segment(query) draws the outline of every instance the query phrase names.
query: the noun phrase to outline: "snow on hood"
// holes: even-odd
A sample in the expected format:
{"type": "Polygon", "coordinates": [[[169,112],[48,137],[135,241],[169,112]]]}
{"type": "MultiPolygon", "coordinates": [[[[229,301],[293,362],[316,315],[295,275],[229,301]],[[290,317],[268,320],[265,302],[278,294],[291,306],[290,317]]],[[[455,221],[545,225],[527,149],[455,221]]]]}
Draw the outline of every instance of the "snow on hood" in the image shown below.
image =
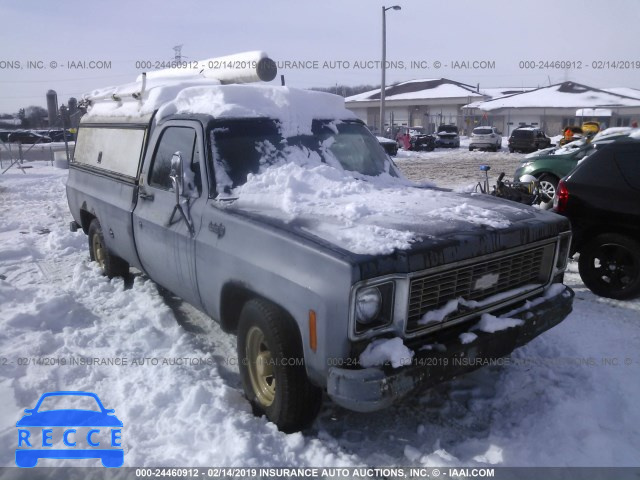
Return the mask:
{"type": "Polygon", "coordinates": [[[386,173],[376,177],[368,177],[322,163],[316,154],[309,154],[298,148],[288,148],[286,161],[264,168],[256,175],[250,174],[246,183],[233,191],[233,196],[238,198],[229,208],[244,210],[298,225],[305,231],[356,254],[390,254],[396,249],[405,250],[435,231],[452,231],[462,228],[470,229],[479,226],[500,229],[510,226],[509,216],[523,209],[516,206],[505,205],[486,195],[469,195],[431,188],[420,188],[406,179],[394,177],[386,173]]]}

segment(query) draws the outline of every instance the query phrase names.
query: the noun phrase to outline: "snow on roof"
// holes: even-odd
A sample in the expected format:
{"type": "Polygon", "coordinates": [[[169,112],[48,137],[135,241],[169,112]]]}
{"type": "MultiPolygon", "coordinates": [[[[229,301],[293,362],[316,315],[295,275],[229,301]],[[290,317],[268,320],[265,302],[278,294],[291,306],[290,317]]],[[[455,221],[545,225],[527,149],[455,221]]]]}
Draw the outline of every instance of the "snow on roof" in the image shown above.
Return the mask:
{"type": "MultiPolygon", "coordinates": [[[[421,79],[402,82],[386,87],[385,92],[385,96],[386,100],[436,99],[446,98],[453,98],[468,97],[483,98],[482,94],[477,92],[475,87],[451,80],[443,78],[439,79],[421,79]]],[[[347,102],[360,102],[376,100],[380,99],[380,88],[348,97],[344,100],[347,102]]]]}
{"type": "Polygon", "coordinates": [[[640,99],[640,90],[635,88],[623,87],[615,87],[611,88],[603,88],[605,91],[619,95],[640,99]]]}
{"type": "Polygon", "coordinates": [[[535,87],[492,87],[488,88],[480,88],[481,93],[485,94],[493,99],[514,94],[527,92],[535,89],[535,87]]]}
{"type": "Polygon", "coordinates": [[[482,110],[489,111],[504,108],[574,108],[619,107],[623,106],[640,107],[640,99],[625,96],[572,82],[565,82],[558,84],[504,97],[483,102],[476,107],[482,110]]]}
{"type": "Polygon", "coordinates": [[[327,93],[286,87],[259,84],[241,85],[219,85],[217,81],[208,79],[194,80],[174,80],[163,78],[149,81],[140,100],[136,100],[133,95],[141,91],[141,83],[137,83],[97,90],[83,98],[93,101],[85,118],[89,121],[96,118],[124,117],[130,120],[149,118],[152,113],[156,111],[156,119],[161,119],[173,114],[207,114],[218,118],[243,117],[263,117],[272,118],[280,121],[283,136],[287,137],[299,134],[311,133],[311,123],[313,119],[357,119],[353,113],[345,109],[343,97],[327,93]],[[113,100],[114,95],[122,100],[113,100]]]}

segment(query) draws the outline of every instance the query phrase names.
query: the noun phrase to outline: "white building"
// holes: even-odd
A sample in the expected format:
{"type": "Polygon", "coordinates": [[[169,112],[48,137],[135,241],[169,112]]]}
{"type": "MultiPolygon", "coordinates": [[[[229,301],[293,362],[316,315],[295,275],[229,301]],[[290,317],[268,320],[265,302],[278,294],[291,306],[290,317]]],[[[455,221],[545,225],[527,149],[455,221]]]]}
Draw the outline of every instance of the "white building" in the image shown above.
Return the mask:
{"type": "MultiPolygon", "coordinates": [[[[423,79],[407,81],[386,87],[385,94],[386,126],[423,126],[429,134],[442,124],[453,124],[464,130],[466,125],[461,108],[465,105],[491,98],[476,87],[444,78],[438,79],[423,79]]],[[[346,107],[351,110],[362,120],[373,129],[378,130],[380,125],[380,88],[345,98],[346,107]]]]}
{"type": "Polygon", "coordinates": [[[583,121],[596,120],[604,127],[629,126],[640,119],[640,90],[622,87],[618,88],[600,89],[568,81],[562,83],[534,89],[521,93],[517,93],[491,99],[472,102],[462,108],[466,118],[471,118],[475,125],[493,125],[507,135],[515,128],[524,125],[532,125],[541,128],[549,135],[561,134],[563,128],[568,125],[580,125],[583,121]]]}

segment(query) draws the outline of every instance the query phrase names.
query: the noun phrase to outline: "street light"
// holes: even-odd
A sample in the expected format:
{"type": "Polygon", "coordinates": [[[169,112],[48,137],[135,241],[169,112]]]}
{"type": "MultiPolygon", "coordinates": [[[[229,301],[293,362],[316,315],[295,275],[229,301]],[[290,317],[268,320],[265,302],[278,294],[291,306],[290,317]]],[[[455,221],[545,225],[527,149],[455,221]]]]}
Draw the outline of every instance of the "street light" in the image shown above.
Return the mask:
{"type": "Polygon", "coordinates": [[[385,108],[386,72],[386,11],[391,9],[396,10],[401,10],[401,6],[395,5],[390,7],[386,7],[382,6],[382,54],[381,77],[380,109],[380,135],[384,137],[385,108]]]}

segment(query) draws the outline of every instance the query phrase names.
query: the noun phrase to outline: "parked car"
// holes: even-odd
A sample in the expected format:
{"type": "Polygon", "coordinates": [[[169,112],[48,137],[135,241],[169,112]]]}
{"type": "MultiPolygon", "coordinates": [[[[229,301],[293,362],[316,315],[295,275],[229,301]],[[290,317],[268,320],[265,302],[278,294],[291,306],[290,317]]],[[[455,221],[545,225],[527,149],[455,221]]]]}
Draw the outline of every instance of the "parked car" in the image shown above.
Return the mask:
{"type": "Polygon", "coordinates": [[[66,141],[69,142],[74,141],[75,139],[73,134],[67,130],[64,131],[61,129],[57,130],[52,130],[48,132],[47,136],[49,136],[53,142],[64,142],[66,136],[66,141]]]}
{"type": "Polygon", "coordinates": [[[509,149],[510,152],[518,151],[523,152],[532,152],[541,149],[551,147],[551,139],[545,135],[543,131],[534,127],[521,127],[515,129],[511,134],[508,141],[509,149]]]}
{"type": "Polygon", "coordinates": [[[330,94],[268,85],[221,85],[201,76],[186,84],[169,78],[154,84],[153,96],[138,84],[104,90],[86,97],[88,112],[82,119],[66,186],[73,231],[81,229],[87,236],[90,256],[108,276],[123,276],[134,266],[156,282],[217,320],[225,332],[236,333],[240,375],[246,396],[258,415],[265,415],[282,430],[290,432],[310,425],[319,410],[324,393],[342,407],[363,412],[383,409],[413,392],[481,367],[489,359],[500,358],[562,321],[571,312],[573,292],[562,283],[570,240],[570,222],[563,217],[496,198],[409,185],[363,123],[344,107],[344,98],[330,94]],[[114,97],[113,92],[142,92],[130,97],[114,97]],[[473,330],[472,340],[460,342],[460,335],[473,330]],[[496,317],[509,314],[509,329],[496,317]]]}
{"type": "Polygon", "coordinates": [[[436,135],[436,147],[459,148],[460,146],[460,140],[458,127],[454,125],[440,125],[437,130],[436,135]]]}
{"type": "Polygon", "coordinates": [[[432,151],[435,149],[435,145],[436,141],[434,135],[419,134],[411,136],[410,141],[410,150],[419,151],[432,151]]]}
{"type": "MultiPolygon", "coordinates": [[[[592,144],[585,139],[581,139],[567,144],[561,147],[554,147],[535,152],[526,156],[514,173],[514,181],[519,181],[525,175],[532,175],[538,179],[541,191],[545,193],[551,200],[540,205],[544,208],[551,208],[558,184],[561,178],[567,175],[579,162],[594,151],[592,144]]],[[[601,132],[595,137],[594,141],[602,140],[615,141],[623,139],[629,135],[631,129],[626,127],[608,129],[601,132]]]]}
{"type": "Polygon", "coordinates": [[[377,139],[380,144],[388,155],[393,156],[397,155],[398,148],[398,144],[396,141],[386,138],[377,136],[377,139]]]}
{"type": "Polygon", "coordinates": [[[19,130],[11,133],[8,138],[10,143],[34,144],[39,143],[51,143],[52,141],[50,137],[38,134],[34,132],[25,130],[19,130]]]}
{"type": "Polygon", "coordinates": [[[424,127],[417,126],[415,127],[401,126],[397,128],[395,136],[396,141],[402,146],[403,137],[408,134],[410,136],[425,134],[425,130],[424,127]]]}
{"type": "Polygon", "coordinates": [[[541,191],[552,200],[541,204],[543,208],[551,208],[558,184],[561,178],[568,174],[577,164],[580,160],[590,153],[593,149],[592,145],[583,140],[564,145],[566,146],[561,147],[545,149],[526,156],[520,165],[516,170],[514,176],[514,181],[519,181],[525,175],[532,175],[538,179],[541,191]]]}
{"type": "Polygon", "coordinates": [[[573,236],[570,253],[580,253],[578,264],[580,276],[587,287],[597,295],[618,299],[632,298],[640,294],[640,129],[616,141],[604,140],[595,143],[594,153],[586,157],[569,175],[559,182],[554,204],[554,211],[569,218],[572,224],[573,236]]]}
{"type": "Polygon", "coordinates": [[[501,148],[502,142],[502,137],[495,126],[481,126],[475,128],[472,132],[469,147],[470,152],[475,149],[483,149],[496,151],[501,148]]]}

